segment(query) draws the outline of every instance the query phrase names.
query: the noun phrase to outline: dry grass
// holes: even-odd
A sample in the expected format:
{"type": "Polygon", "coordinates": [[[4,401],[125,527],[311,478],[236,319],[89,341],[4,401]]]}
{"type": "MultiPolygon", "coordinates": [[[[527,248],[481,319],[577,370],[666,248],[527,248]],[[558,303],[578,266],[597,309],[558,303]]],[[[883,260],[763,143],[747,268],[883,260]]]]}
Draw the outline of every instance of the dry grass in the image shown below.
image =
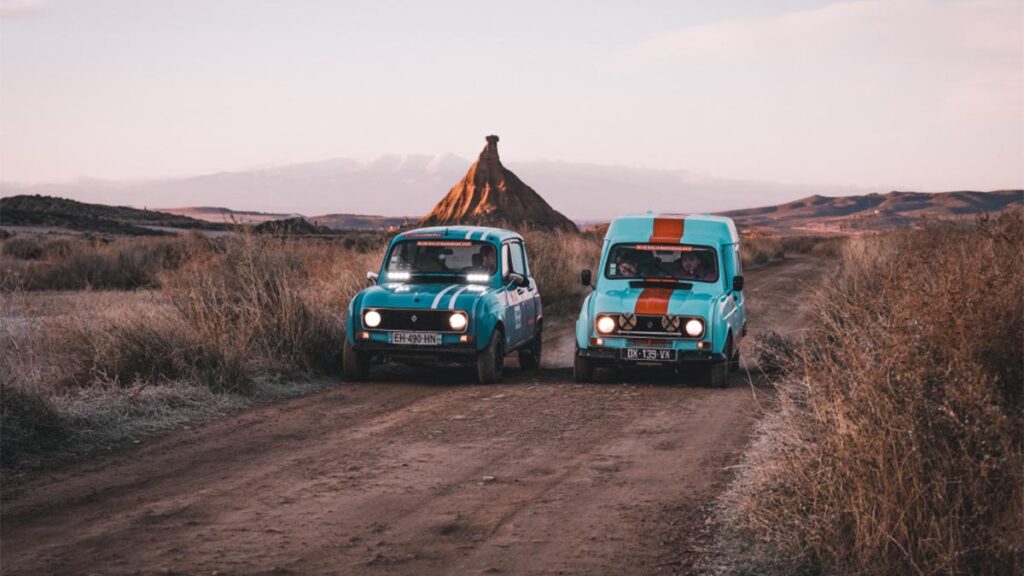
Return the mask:
{"type": "Polygon", "coordinates": [[[795,237],[759,237],[742,239],[742,262],[745,267],[766,264],[774,260],[784,259],[787,255],[804,254],[812,254],[825,257],[837,257],[848,238],[840,237],[793,236],[795,237]]]}
{"type": "MultiPolygon", "coordinates": [[[[193,238],[178,239],[176,245],[139,238],[116,248],[116,253],[148,252],[160,244],[180,256],[174,266],[145,266],[159,289],[136,292],[49,292],[6,291],[1,299],[0,372],[4,468],[24,464],[58,448],[81,449],[244,404],[246,398],[285,395],[304,387],[293,384],[338,372],[347,300],[366,284],[365,271],[379,266],[381,251],[346,247],[338,242],[303,241],[241,235],[211,243],[193,238]]],[[[89,256],[109,248],[82,242],[72,246],[89,256]]]]}
{"type": "MultiPolygon", "coordinates": [[[[350,298],[367,285],[365,272],[379,268],[384,248],[381,238],[301,239],[238,234],[223,238],[134,238],[106,243],[82,239],[56,241],[30,240],[40,246],[38,259],[25,261],[34,268],[3,294],[0,367],[3,448],[2,465],[6,468],[70,445],[89,447],[243,404],[248,397],[280,394],[282,389],[339,372],[346,309],[350,298]],[[148,288],[136,291],[54,291],[66,288],[148,288]]],[[[579,269],[596,266],[601,242],[592,237],[534,232],[528,235],[531,263],[549,310],[575,311],[585,291],[579,284],[579,269]]],[[[37,253],[19,245],[10,252],[35,257],[37,253]]]]}
{"type": "Polygon", "coordinates": [[[858,241],[845,248],[840,276],[825,286],[815,306],[815,326],[787,361],[778,383],[778,407],[763,420],[724,506],[723,525],[747,545],[739,550],[747,562],[737,571],[844,574],[1019,574],[1024,546],[1024,405],[1022,401],[1022,352],[1024,348],[1024,226],[1018,213],[968,229],[943,226],[858,241]]]}
{"type": "Polygon", "coordinates": [[[186,237],[166,238],[124,238],[108,241],[84,237],[49,239],[16,236],[3,241],[0,247],[0,289],[41,290],[128,290],[158,286],[160,274],[180,267],[189,254],[199,249],[209,249],[208,241],[199,235],[186,237]]]}
{"type": "Polygon", "coordinates": [[[529,231],[523,234],[526,242],[531,271],[537,283],[546,310],[555,313],[577,313],[587,291],[580,281],[580,271],[585,268],[595,270],[599,263],[602,241],[600,237],[589,234],[575,234],[529,231]]]}

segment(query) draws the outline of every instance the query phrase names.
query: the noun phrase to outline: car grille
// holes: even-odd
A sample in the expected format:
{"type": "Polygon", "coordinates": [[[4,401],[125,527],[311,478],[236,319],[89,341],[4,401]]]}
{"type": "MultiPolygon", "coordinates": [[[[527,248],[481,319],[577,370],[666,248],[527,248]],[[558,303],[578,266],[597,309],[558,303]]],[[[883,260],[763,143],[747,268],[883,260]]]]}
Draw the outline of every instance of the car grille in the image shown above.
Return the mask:
{"type": "Polygon", "coordinates": [[[691,317],[664,315],[651,315],[619,314],[617,334],[627,337],[672,338],[690,338],[684,331],[684,325],[691,317]]]}
{"type": "Polygon", "coordinates": [[[452,312],[448,310],[398,309],[377,309],[382,318],[381,324],[375,329],[383,330],[446,332],[456,332],[449,326],[449,318],[452,312]]]}

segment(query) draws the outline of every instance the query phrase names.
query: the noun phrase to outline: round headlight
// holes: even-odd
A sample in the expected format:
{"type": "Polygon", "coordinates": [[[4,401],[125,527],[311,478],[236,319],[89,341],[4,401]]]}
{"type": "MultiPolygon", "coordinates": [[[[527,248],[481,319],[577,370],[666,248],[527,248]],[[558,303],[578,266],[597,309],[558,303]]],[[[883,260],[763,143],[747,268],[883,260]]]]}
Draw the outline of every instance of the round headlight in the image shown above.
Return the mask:
{"type": "Polygon", "coordinates": [[[450,315],[449,320],[449,324],[452,329],[458,331],[464,330],[468,323],[468,319],[466,315],[460,312],[457,312],[450,315]]]}
{"type": "Polygon", "coordinates": [[[697,319],[691,319],[686,322],[685,326],[685,330],[688,335],[692,337],[697,337],[702,334],[704,329],[702,320],[697,319]]]}
{"type": "Polygon", "coordinates": [[[382,319],[380,313],[375,310],[369,310],[364,314],[363,321],[365,326],[370,328],[374,328],[380,325],[382,319]]]}
{"type": "Polygon", "coordinates": [[[610,316],[600,316],[597,321],[597,329],[599,333],[606,334],[610,334],[615,330],[616,326],[616,322],[614,318],[610,316]]]}

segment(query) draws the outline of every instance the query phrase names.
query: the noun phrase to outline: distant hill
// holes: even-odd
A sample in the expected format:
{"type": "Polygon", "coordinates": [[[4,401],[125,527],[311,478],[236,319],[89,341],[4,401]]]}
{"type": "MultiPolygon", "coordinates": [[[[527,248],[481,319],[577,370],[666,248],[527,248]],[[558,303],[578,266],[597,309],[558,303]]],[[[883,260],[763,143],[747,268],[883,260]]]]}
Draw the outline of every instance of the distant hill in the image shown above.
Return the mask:
{"type": "Polygon", "coordinates": [[[325,226],[334,230],[387,230],[409,225],[410,219],[406,217],[397,217],[373,215],[343,214],[324,214],[322,215],[310,216],[306,218],[319,225],[325,226]]]}
{"type": "Polygon", "coordinates": [[[278,213],[234,210],[223,207],[184,207],[180,208],[161,208],[156,210],[164,213],[180,215],[208,222],[221,223],[252,224],[296,218],[304,218],[314,224],[336,230],[388,230],[408,224],[409,219],[404,217],[335,213],[310,216],[294,213],[278,213]]]}
{"type": "Polygon", "coordinates": [[[774,206],[729,211],[722,214],[734,219],[739,227],[746,230],[782,234],[830,234],[911,227],[926,220],[971,218],[982,213],[995,214],[1007,209],[1024,208],[1024,190],[1002,190],[993,192],[962,191],[935,193],[909,192],[898,191],[851,196],[831,197],[816,195],[774,206]]]}
{"type": "Polygon", "coordinates": [[[280,220],[302,216],[298,214],[275,213],[234,210],[224,207],[211,207],[199,206],[197,207],[167,208],[156,208],[155,211],[188,217],[194,219],[214,223],[243,224],[255,224],[275,220],[280,220]]]}
{"type": "Polygon", "coordinates": [[[189,229],[222,230],[223,226],[197,220],[190,217],[134,208],[85,203],[57,197],[34,195],[21,195],[0,198],[0,225],[13,226],[34,226],[64,228],[75,230],[108,234],[141,235],[155,235],[166,234],[168,229],[189,229]]]}
{"type": "Polygon", "coordinates": [[[334,234],[333,230],[324,226],[318,226],[301,217],[297,217],[278,220],[271,220],[253,226],[252,231],[257,234],[292,235],[317,235],[334,234]]]}
{"type": "MultiPolygon", "coordinates": [[[[719,214],[733,218],[741,233],[749,235],[836,235],[914,227],[930,220],[968,219],[984,213],[997,214],[1005,210],[1024,209],[1024,190],[1001,190],[989,192],[965,191],[930,193],[896,191],[861,195],[833,197],[815,195],[779,205],[728,211],[719,214]]],[[[584,231],[603,235],[609,226],[607,222],[590,225],[584,231]]]]}
{"type": "MultiPolygon", "coordinates": [[[[289,217],[298,213],[309,216],[332,213],[406,215],[416,219],[428,213],[446,191],[463,179],[476,158],[466,159],[449,154],[423,155],[393,154],[365,160],[346,158],[175,178],[132,180],[79,179],[67,182],[30,184],[0,181],[0,195],[42,194],[105,204],[144,207],[236,207],[289,217]]],[[[614,215],[641,209],[702,212],[738,209],[758,204],[776,204],[815,194],[840,195],[869,192],[862,188],[827,185],[807,185],[730,179],[679,169],[662,169],[639,166],[606,165],[550,160],[527,160],[528,150],[515,159],[501,158],[523,182],[528,183],[552,208],[576,220],[606,220],[614,215]]],[[[201,215],[187,213],[183,215],[204,219],[201,215]]],[[[213,222],[223,222],[216,213],[213,222]]]]}

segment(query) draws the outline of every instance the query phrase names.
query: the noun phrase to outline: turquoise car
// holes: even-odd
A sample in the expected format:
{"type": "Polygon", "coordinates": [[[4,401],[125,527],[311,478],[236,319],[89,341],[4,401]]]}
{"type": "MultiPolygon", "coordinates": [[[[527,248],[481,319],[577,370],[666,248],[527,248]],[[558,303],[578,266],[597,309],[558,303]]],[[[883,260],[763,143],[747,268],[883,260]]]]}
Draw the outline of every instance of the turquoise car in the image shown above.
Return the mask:
{"type": "Polygon", "coordinates": [[[725,386],[730,366],[736,366],[739,359],[739,343],[747,332],[739,238],[733,221],[729,218],[704,215],[659,215],[648,213],[617,218],[611,222],[604,240],[600,266],[596,276],[589,270],[582,270],[581,281],[594,289],[585,299],[576,324],[575,379],[579,382],[591,381],[596,367],[671,366],[682,376],[694,374],[705,384],[725,386]]]}
{"type": "Polygon", "coordinates": [[[475,366],[479,383],[501,381],[506,353],[517,352],[523,369],[537,369],[541,363],[543,316],[541,298],[531,274],[523,237],[513,232],[497,228],[453,226],[416,229],[399,234],[391,240],[379,271],[367,274],[373,285],[357,294],[349,305],[343,359],[344,375],[350,380],[366,379],[372,364],[392,362],[413,363],[449,363],[475,366]]]}

